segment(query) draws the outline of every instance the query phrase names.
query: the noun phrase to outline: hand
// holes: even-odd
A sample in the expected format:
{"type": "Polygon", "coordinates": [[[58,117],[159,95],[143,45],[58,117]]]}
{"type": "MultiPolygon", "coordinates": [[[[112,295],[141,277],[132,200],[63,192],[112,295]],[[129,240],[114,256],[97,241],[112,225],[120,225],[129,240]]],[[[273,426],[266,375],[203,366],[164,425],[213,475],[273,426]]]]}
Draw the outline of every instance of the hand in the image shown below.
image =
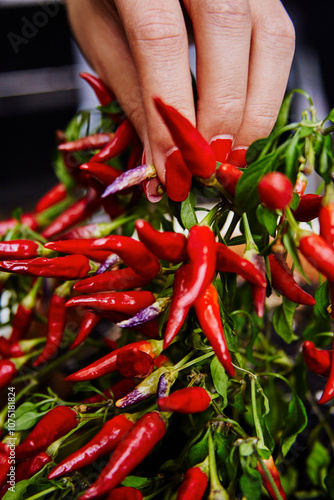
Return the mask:
{"type": "Polygon", "coordinates": [[[184,0],[184,6],[192,23],[197,57],[196,68],[199,99],[196,114],[194,106],[188,56],[188,39],[185,15],[178,0],[68,0],[67,5],[70,22],[75,36],[85,56],[99,76],[116,95],[123,109],[134,125],[144,146],[147,162],[155,165],[161,182],[165,183],[165,164],[166,154],[174,145],[169,133],[155,109],[152,97],[156,95],[176,108],[193,123],[212,146],[218,159],[222,161],[229,155],[232,146],[230,160],[237,164],[243,164],[247,147],[255,140],[269,134],[275,122],[285,91],[294,52],[294,28],[280,0],[184,0]]]}

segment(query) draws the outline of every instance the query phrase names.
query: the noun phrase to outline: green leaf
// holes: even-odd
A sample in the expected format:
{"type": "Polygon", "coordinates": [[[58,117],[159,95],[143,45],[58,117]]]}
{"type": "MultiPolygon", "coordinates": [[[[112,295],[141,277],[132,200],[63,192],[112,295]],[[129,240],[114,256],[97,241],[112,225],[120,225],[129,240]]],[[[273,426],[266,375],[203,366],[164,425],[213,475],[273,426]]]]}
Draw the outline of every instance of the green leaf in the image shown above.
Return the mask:
{"type": "Polygon", "coordinates": [[[221,407],[221,412],[227,406],[228,402],[227,393],[227,389],[229,384],[229,380],[224,368],[221,364],[216,356],[215,356],[210,364],[210,368],[214,386],[217,392],[223,399],[223,403],[221,407]]]}
{"type": "Polygon", "coordinates": [[[283,456],[286,456],[292,445],[296,441],[297,435],[303,431],[307,424],[307,416],[306,412],[305,407],[301,400],[296,393],[292,390],[292,396],[288,408],[288,415],[284,418],[285,423],[285,427],[282,433],[280,442],[281,444],[281,449],[283,456]]]}
{"type": "MultiPolygon", "coordinates": [[[[34,404],[30,402],[25,402],[16,410],[15,415],[15,430],[19,432],[29,429],[35,425],[40,419],[43,415],[49,411],[48,409],[44,412],[37,412],[36,408],[34,404]]],[[[4,427],[7,428],[8,422],[7,422],[4,427]]]]}
{"type": "Polygon", "coordinates": [[[298,207],[300,201],[300,197],[295,191],[293,194],[293,197],[290,207],[292,210],[296,210],[297,206],[298,207]]]}
{"type": "Polygon", "coordinates": [[[262,481],[260,473],[255,469],[250,468],[252,467],[244,468],[244,472],[240,478],[240,487],[242,492],[244,496],[247,500],[259,500],[261,497],[261,493],[262,481]]]}
{"type": "Polygon", "coordinates": [[[181,219],[184,227],[189,230],[190,228],[199,223],[196,216],[195,209],[197,201],[196,195],[192,192],[190,192],[186,200],[181,203],[181,219]]]}
{"type": "Polygon", "coordinates": [[[325,180],[326,184],[328,184],[332,181],[333,163],[332,140],[330,135],[326,135],[323,139],[322,149],[320,155],[319,161],[319,165],[317,165],[317,171],[321,177],[325,180]]]}
{"type": "Polygon", "coordinates": [[[276,133],[279,129],[286,125],[288,121],[291,105],[292,99],[294,94],[293,92],[289,92],[285,97],[281,106],[275,125],[273,129],[272,133],[276,133]]]}
{"type": "Polygon", "coordinates": [[[139,489],[143,489],[148,487],[152,485],[152,481],[150,478],[135,476],[127,476],[122,482],[121,484],[128,487],[131,487],[139,489]]]}
{"type": "Polygon", "coordinates": [[[189,468],[199,463],[200,463],[207,457],[208,453],[208,435],[209,429],[208,429],[201,439],[195,444],[190,448],[187,458],[187,468],[189,468]]]}
{"type": "Polygon", "coordinates": [[[262,205],[258,205],[256,213],[258,221],[263,225],[271,236],[274,237],[276,232],[277,224],[277,220],[278,216],[276,212],[271,211],[266,208],[261,204],[262,205]]]}
{"type": "Polygon", "coordinates": [[[261,177],[272,170],[273,161],[276,155],[275,152],[267,155],[263,158],[257,160],[248,167],[240,178],[236,186],[235,203],[240,209],[247,210],[257,205],[259,201],[258,194],[258,183],[261,177]]]}
{"type": "Polygon", "coordinates": [[[110,114],[123,114],[123,111],[118,101],[116,99],[108,104],[103,106],[97,106],[96,108],[103,113],[110,114]]]}
{"type": "Polygon", "coordinates": [[[300,149],[299,145],[300,137],[300,130],[298,130],[292,138],[289,143],[285,151],[285,173],[294,186],[296,180],[298,171],[299,163],[300,149]]]}
{"type": "Polygon", "coordinates": [[[278,334],[285,342],[289,344],[294,340],[299,338],[294,334],[293,329],[293,318],[294,314],[297,304],[288,300],[284,298],[282,304],[275,309],[273,317],[273,325],[275,330],[278,334]]]}
{"type": "Polygon", "coordinates": [[[259,157],[264,147],[268,142],[268,138],[260,138],[252,143],[249,147],[246,154],[246,159],[248,167],[251,163],[252,163],[256,161],[259,157]]]}
{"type": "Polygon", "coordinates": [[[314,486],[317,486],[323,488],[324,486],[324,481],[326,474],[328,465],[330,464],[330,458],[328,454],[328,450],[318,441],[315,441],[310,453],[307,458],[306,463],[307,473],[312,482],[314,486]]]}
{"type": "Polygon", "coordinates": [[[315,293],[315,297],[316,303],[314,307],[314,314],[318,316],[322,316],[326,321],[328,318],[328,306],[330,305],[329,284],[327,280],[326,280],[319,286],[315,293]]]}
{"type": "Polygon", "coordinates": [[[293,234],[290,228],[289,228],[287,232],[284,233],[283,238],[283,243],[287,251],[290,255],[293,261],[293,263],[295,267],[298,271],[305,279],[309,284],[311,282],[310,281],[305,272],[301,264],[299,257],[298,250],[296,244],[294,240],[293,234]]]}

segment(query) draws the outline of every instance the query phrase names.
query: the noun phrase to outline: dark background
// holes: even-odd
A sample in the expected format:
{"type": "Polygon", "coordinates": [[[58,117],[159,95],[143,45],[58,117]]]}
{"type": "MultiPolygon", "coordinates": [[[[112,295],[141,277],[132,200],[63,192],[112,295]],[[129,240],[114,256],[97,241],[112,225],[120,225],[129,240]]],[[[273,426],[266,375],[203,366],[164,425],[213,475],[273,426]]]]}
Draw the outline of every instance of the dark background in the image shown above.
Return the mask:
{"type": "MultiPolygon", "coordinates": [[[[36,200],[56,182],[52,166],[52,156],[55,146],[55,130],[64,128],[82,102],[80,98],[80,80],[78,76],[78,61],[63,5],[56,2],[18,2],[10,0],[0,2],[0,31],[1,35],[0,80],[0,146],[1,150],[0,217],[9,216],[15,207],[20,206],[25,210],[32,209],[36,200]],[[53,14],[46,13],[48,6],[53,14]]],[[[334,17],[334,1],[329,0],[316,3],[312,1],[284,0],[284,4],[294,23],[297,35],[297,47],[289,84],[289,88],[302,88],[310,93],[318,108],[320,118],[334,106],[334,93],[333,78],[334,68],[332,48],[332,24],[334,17]]]]}

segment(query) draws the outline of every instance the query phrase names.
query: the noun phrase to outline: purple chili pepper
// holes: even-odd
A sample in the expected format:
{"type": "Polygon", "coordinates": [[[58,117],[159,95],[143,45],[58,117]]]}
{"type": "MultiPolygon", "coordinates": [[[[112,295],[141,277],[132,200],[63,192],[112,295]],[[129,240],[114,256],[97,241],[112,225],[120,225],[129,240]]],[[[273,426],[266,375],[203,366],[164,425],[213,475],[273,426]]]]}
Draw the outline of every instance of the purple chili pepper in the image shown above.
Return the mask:
{"type": "Polygon", "coordinates": [[[122,174],[111,184],[106,188],[104,192],[101,196],[102,198],[106,197],[111,194],[114,194],[126,188],[133,186],[138,185],[145,180],[152,178],[157,176],[156,171],[153,165],[144,164],[137,167],[127,171],[122,174]]]}
{"type": "Polygon", "coordinates": [[[172,385],[175,381],[178,375],[177,371],[176,373],[170,372],[165,372],[160,376],[158,385],[157,394],[157,398],[164,397],[168,396],[172,385]]]}
{"type": "Polygon", "coordinates": [[[117,264],[119,263],[121,259],[120,258],[117,254],[111,254],[111,255],[107,257],[107,258],[98,268],[95,274],[98,275],[110,270],[111,269],[117,264]]]}
{"type": "Polygon", "coordinates": [[[126,320],[121,321],[116,325],[122,328],[127,328],[142,324],[151,320],[155,319],[167,308],[171,301],[171,297],[166,297],[157,299],[154,303],[149,306],[145,308],[140,310],[136,315],[126,320]]]}

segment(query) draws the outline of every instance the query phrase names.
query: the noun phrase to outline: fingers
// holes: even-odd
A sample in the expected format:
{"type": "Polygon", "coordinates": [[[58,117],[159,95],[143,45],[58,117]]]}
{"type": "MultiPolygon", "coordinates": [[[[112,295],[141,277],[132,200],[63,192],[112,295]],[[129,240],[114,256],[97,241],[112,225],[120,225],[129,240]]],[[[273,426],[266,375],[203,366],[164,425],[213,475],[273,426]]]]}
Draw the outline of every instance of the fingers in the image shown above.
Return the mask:
{"type": "Polygon", "coordinates": [[[115,3],[122,20],[136,67],[146,119],[149,141],[149,147],[145,146],[146,158],[149,163],[153,163],[157,170],[160,178],[165,184],[165,168],[166,154],[174,145],[170,135],[154,107],[153,96],[157,95],[167,102],[175,107],[194,124],[195,116],[190,73],[188,55],[188,39],[183,14],[178,0],[171,0],[167,2],[163,0],[116,0],[115,3]]]}

